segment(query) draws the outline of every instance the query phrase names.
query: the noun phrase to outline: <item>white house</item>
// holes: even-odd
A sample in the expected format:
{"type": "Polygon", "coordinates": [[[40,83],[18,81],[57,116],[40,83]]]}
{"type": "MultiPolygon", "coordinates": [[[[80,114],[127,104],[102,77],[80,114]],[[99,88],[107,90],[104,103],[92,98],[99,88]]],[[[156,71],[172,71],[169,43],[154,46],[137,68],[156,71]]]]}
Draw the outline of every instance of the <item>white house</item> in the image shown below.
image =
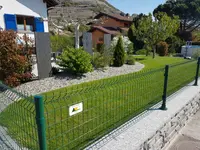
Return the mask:
{"type": "Polygon", "coordinates": [[[20,33],[27,32],[48,32],[48,22],[47,15],[48,17],[47,9],[50,7],[57,5],[57,2],[54,0],[0,0],[0,28],[4,30],[9,30],[11,29],[20,33]]]}

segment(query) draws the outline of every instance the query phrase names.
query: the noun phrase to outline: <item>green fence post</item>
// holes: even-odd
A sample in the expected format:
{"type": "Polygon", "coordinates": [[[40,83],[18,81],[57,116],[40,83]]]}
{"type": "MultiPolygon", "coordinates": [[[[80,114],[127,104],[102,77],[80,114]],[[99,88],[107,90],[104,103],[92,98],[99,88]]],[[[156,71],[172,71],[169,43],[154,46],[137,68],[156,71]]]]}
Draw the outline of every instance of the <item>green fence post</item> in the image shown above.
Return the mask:
{"type": "Polygon", "coordinates": [[[200,62],[200,58],[199,56],[197,63],[196,75],[195,80],[194,86],[198,86],[198,82],[199,72],[200,62]]]}
{"type": "Polygon", "coordinates": [[[167,110],[166,103],[167,96],[167,92],[168,78],[169,69],[169,65],[166,65],[165,67],[165,71],[164,78],[165,76],[164,81],[164,87],[162,99],[163,101],[162,100],[162,105],[160,109],[163,110],[167,110]]]}
{"type": "Polygon", "coordinates": [[[41,96],[36,96],[34,97],[36,112],[36,117],[37,129],[38,133],[39,143],[40,150],[47,150],[46,137],[46,127],[45,123],[44,110],[44,106],[43,97],[41,96]]]}

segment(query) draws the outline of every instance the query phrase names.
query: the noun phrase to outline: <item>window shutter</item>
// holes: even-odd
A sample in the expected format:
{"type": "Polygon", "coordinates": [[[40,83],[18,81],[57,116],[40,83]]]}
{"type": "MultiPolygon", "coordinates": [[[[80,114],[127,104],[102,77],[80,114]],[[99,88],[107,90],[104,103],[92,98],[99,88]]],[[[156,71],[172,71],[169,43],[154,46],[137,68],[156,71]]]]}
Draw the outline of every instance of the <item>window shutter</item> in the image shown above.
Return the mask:
{"type": "Polygon", "coordinates": [[[11,14],[4,14],[5,24],[6,30],[12,30],[17,31],[17,25],[16,20],[16,16],[11,14]]]}
{"type": "Polygon", "coordinates": [[[44,32],[44,23],[41,18],[35,18],[35,31],[38,32],[44,32]]]}

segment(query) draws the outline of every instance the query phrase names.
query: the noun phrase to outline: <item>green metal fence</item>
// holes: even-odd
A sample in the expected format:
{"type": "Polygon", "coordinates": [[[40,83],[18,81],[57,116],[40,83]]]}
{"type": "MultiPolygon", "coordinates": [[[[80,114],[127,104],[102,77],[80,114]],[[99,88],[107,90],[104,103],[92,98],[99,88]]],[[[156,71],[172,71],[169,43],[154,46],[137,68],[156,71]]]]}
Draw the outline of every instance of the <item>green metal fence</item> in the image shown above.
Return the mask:
{"type": "Polygon", "coordinates": [[[31,149],[51,150],[58,149],[81,149],[90,144],[107,133],[111,131],[127,121],[161,101],[165,104],[166,97],[170,95],[194,80],[196,75],[199,74],[196,61],[189,61],[185,63],[172,65],[165,68],[155,70],[143,71],[131,74],[111,78],[80,84],[46,93],[40,96],[36,96],[34,100],[29,96],[17,102],[13,102],[7,105],[2,111],[0,115],[0,119],[4,118],[2,126],[6,127],[9,134],[14,139],[23,147],[31,149]],[[9,121],[9,118],[20,119],[20,117],[15,117],[15,114],[20,114],[22,120],[9,121]],[[16,123],[20,125],[15,128],[12,125],[16,123]],[[15,111],[19,111],[19,113],[15,113],[15,111]],[[22,124],[26,124],[23,127],[22,124]],[[36,114],[36,119],[34,118],[36,114]]]}
{"type": "Polygon", "coordinates": [[[20,150],[26,148],[32,148],[39,149],[39,142],[37,134],[37,128],[35,120],[35,109],[34,104],[33,97],[27,94],[22,92],[18,92],[0,83],[0,149],[3,150],[20,150]]]}

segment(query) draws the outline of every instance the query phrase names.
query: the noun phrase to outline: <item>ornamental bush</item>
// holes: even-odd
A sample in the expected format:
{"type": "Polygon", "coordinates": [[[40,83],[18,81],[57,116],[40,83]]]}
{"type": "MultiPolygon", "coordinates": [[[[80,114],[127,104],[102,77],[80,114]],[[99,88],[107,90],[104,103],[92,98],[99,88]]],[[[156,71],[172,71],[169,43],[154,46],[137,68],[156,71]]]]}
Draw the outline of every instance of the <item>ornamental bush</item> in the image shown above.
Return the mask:
{"type": "MultiPolygon", "coordinates": [[[[129,38],[125,36],[121,36],[123,44],[124,49],[126,53],[130,53],[130,51],[133,51],[133,44],[129,39],[129,38]]],[[[118,43],[119,37],[114,37],[111,43],[111,47],[116,47],[117,43],[118,43]]]]}
{"type": "Polygon", "coordinates": [[[93,49],[94,52],[93,53],[92,63],[94,67],[94,68],[98,69],[99,68],[103,68],[111,65],[113,60],[113,51],[112,47],[108,48],[106,48],[104,44],[97,44],[96,48],[93,49]]]}
{"type": "Polygon", "coordinates": [[[126,59],[126,63],[129,65],[135,65],[136,60],[135,59],[133,55],[128,55],[126,59]]]}
{"type": "Polygon", "coordinates": [[[161,56],[167,56],[168,54],[168,49],[169,45],[165,42],[159,42],[157,45],[157,53],[161,56]]]}
{"type": "Polygon", "coordinates": [[[81,74],[93,71],[93,67],[91,62],[92,60],[92,58],[89,53],[88,53],[82,48],[77,49],[73,48],[66,48],[61,55],[62,56],[58,56],[59,61],[58,64],[59,65],[65,70],[67,70],[74,74],[81,74]]]}
{"type": "MultiPolygon", "coordinates": [[[[29,49],[24,50],[24,45],[22,44],[17,44],[16,39],[17,39],[17,35],[15,32],[11,31],[0,31],[0,72],[1,76],[0,80],[2,80],[8,85],[12,87],[17,86],[20,84],[28,81],[31,80],[32,76],[30,72],[31,72],[31,65],[29,60],[30,56],[29,58],[30,52],[29,54],[29,49]]],[[[26,38],[26,39],[30,40],[27,38],[26,38]]]]}
{"type": "Polygon", "coordinates": [[[75,42],[74,37],[72,37],[64,35],[51,35],[50,37],[51,43],[51,47],[53,52],[61,51],[66,48],[69,47],[75,47],[75,43],[74,45],[75,42]]]}
{"type": "Polygon", "coordinates": [[[134,52],[134,45],[135,44],[131,43],[128,45],[128,49],[126,53],[129,55],[132,55],[134,52]]]}
{"type": "Polygon", "coordinates": [[[147,54],[147,50],[145,49],[141,49],[137,51],[136,54],[137,55],[146,55],[147,54]]]}
{"type": "Polygon", "coordinates": [[[112,61],[112,57],[111,57],[106,53],[105,52],[102,54],[98,52],[94,52],[92,62],[93,66],[97,69],[106,67],[111,65],[112,61]]]}
{"type": "Polygon", "coordinates": [[[115,48],[114,55],[113,65],[116,67],[121,67],[125,62],[125,53],[123,44],[123,40],[122,37],[120,37],[115,48]]]}
{"type": "Polygon", "coordinates": [[[105,59],[101,53],[97,52],[96,51],[93,55],[93,61],[92,59],[93,66],[97,69],[106,67],[107,65],[105,61],[105,59]]]}

